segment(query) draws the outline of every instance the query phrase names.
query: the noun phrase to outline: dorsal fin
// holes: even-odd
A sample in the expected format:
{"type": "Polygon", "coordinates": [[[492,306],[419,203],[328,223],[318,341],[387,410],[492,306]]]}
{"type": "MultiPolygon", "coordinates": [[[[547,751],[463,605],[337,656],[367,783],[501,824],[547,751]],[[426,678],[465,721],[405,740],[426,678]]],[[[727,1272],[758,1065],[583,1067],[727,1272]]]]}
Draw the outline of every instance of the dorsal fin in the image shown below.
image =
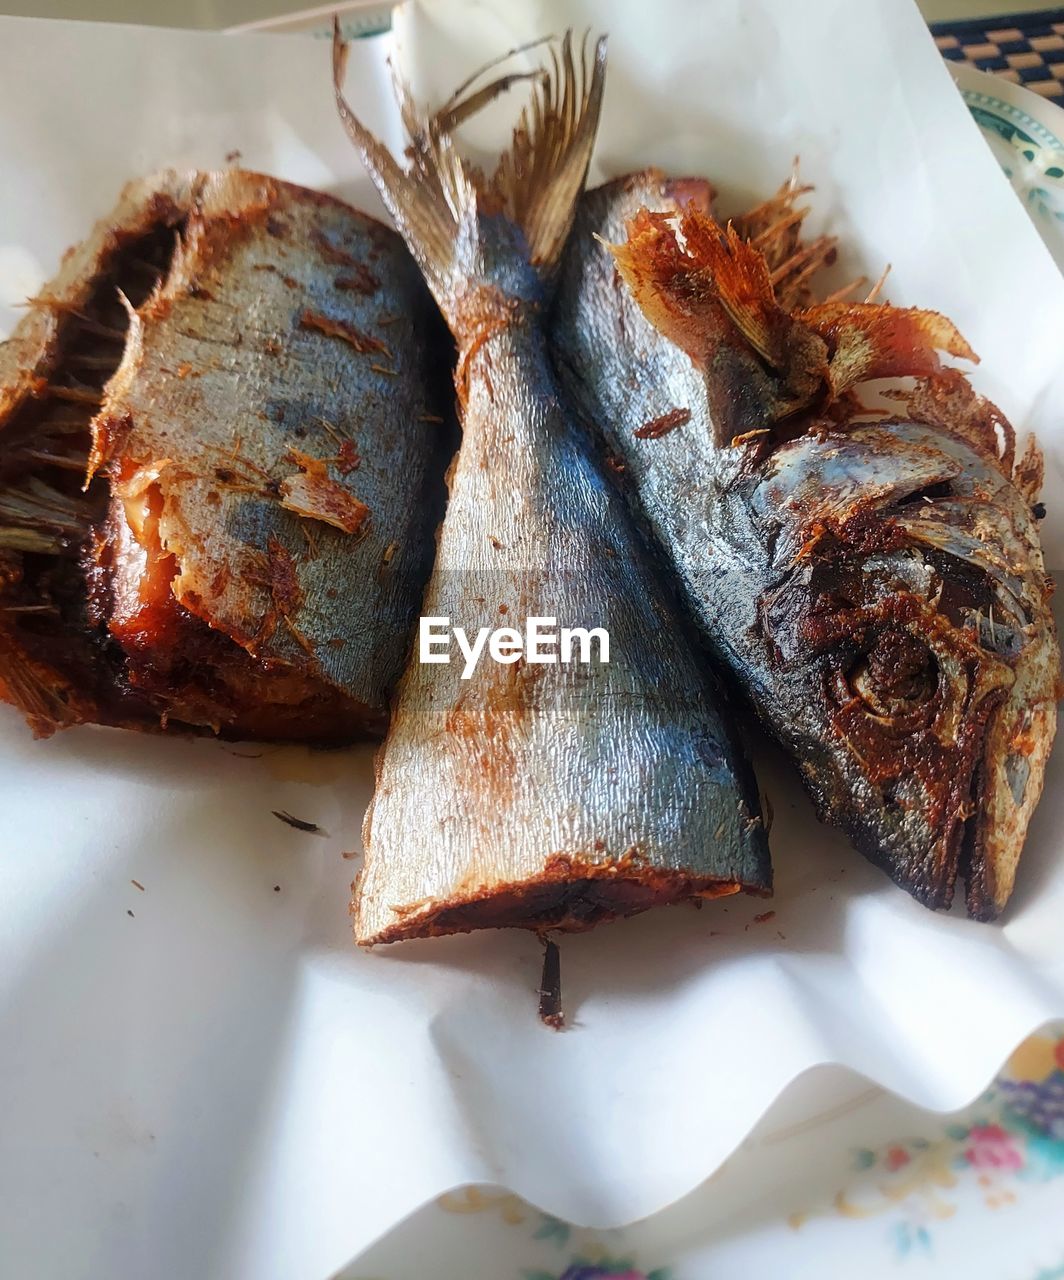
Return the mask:
{"type": "Polygon", "coordinates": [[[711,397],[731,436],[771,427],[773,423],[806,409],[826,410],[858,383],[876,378],[935,375],[941,370],[939,352],[973,361],[978,358],[951,322],[937,312],[872,303],[829,302],[793,312],[780,305],[765,256],[756,245],[744,241],[732,224],[724,228],[706,211],[688,205],[678,217],[641,210],[628,224],[628,242],[610,246],[620,271],[648,319],[705,370],[711,397]],[[735,396],[738,384],[747,390],[745,398],[735,396]]]}

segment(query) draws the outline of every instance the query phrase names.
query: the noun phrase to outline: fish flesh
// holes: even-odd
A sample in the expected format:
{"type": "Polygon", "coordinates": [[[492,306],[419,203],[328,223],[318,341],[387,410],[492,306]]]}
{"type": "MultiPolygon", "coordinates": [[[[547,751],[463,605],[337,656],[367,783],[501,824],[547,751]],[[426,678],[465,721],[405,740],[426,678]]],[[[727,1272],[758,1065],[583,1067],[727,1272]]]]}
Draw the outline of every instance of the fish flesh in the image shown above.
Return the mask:
{"type": "Polygon", "coordinates": [[[400,684],[391,726],[378,758],[375,796],[364,827],[365,862],[352,896],[356,939],[368,944],[494,927],[580,929],[649,907],[771,887],[766,838],[753,783],[656,563],[630,521],[624,502],[556,393],[542,319],[592,149],[606,66],[604,41],[578,57],[568,36],[552,45],[552,70],[534,74],[534,94],[493,177],[477,173],[458,157],[450,129],[497,87],[471,88],[426,119],[398,87],[410,145],[407,171],[362,126],[343,99],[344,46],[336,36],[333,72],[340,116],[423,272],[457,342],[462,435],[422,616],[447,618],[471,634],[543,617],[610,636],[610,662],[481,662],[466,680],[458,664],[411,662],[400,684]]]}
{"type": "Polygon", "coordinates": [[[958,875],[966,881],[967,910],[977,920],[995,917],[1008,900],[1055,731],[1061,661],[1037,531],[1042,462],[1033,440],[1018,459],[1012,427],[941,355],[974,357],[951,322],[934,313],[838,298],[815,305],[810,292],[814,272],[834,255],[830,241],[801,244],[797,186],[791,184],[759,210],[725,229],[712,218],[708,183],[673,183],[650,170],[611,183],[584,196],[568,248],[551,323],[552,356],[564,391],[622,468],[630,498],[674,568],[690,608],[714,656],[795,762],[822,820],[842,828],[866,856],[929,908],[949,907],[958,875]],[[914,376],[916,386],[892,392],[889,415],[863,409],[854,388],[869,379],[914,376]],[[663,422],[677,424],[663,433],[645,427],[663,422]]]}
{"type": "Polygon", "coordinates": [[[382,733],[431,563],[432,536],[447,458],[447,390],[438,375],[450,345],[415,265],[396,233],[337,200],[252,172],[166,172],[128,185],[115,209],[71,255],[0,351],[0,689],[40,736],[79,722],[333,743],[382,733]]]}

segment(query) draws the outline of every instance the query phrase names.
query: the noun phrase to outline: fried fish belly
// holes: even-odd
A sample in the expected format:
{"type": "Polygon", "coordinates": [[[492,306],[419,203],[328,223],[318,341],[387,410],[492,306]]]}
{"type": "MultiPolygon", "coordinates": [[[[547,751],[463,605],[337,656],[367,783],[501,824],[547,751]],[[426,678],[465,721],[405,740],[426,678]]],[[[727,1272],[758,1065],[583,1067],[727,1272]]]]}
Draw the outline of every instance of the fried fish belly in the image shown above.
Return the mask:
{"type": "Polygon", "coordinates": [[[552,322],[553,355],[562,385],[622,468],[631,499],[665,551],[714,655],[794,761],[822,819],[845,830],[860,850],[926,906],[948,907],[959,875],[966,880],[968,912],[981,920],[996,916],[1008,900],[1055,731],[1061,662],[1036,524],[1043,463],[1033,440],[1018,459],[1012,427],[938,355],[973,356],[951,322],[934,313],[837,299],[814,304],[809,273],[831,255],[824,241],[801,246],[796,188],[785,189],[758,212],[725,229],[711,217],[708,183],[674,183],[647,171],[586,194],[569,245],[552,322]],[[895,414],[864,412],[853,389],[867,379],[915,376],[915,389],[893,391],[895,414]]]}
{"type": "Polygon", "coordinates": [[[382,733],[431,561],[433,530],[446,460],[441,421],[448,347],[430,298],[398,235],[338,200],[260,175],[236,170],[214,174],[166,172],[128,185],[112,213],[69,255],[0,352],[0,690],[40,736],[80,722],[331,743],[382,733]]]}
{"type": "Polygon", "coordinates": [[[462,435],[423,614],[449,618],[472,635],[537,617],[609,634],[609,662],[483,661],[466,679],[461,664],[411,663],[399,689],[365,830],[366,861],[352,900],[356,939],[366,945],[498,926],[574,930],[649,908],[771,887],[767,846],[753,781],[662,581],[662,569],[638,535],[619,493],[561,400],[549,364],[543,318],[591,151],[602,93],[604,42],[584,61],[567,38],[552,44],[554,72],[537,79],[533,100],[492,178],[464,165],[448,132],[469,106],[490,97],[489,85],[427,119],[406,102],[410,165],[406,170],[359,124],[342,97],[343,53],[338,43],[335,71],[340,115],[423,271],[458,343],[462,435]]]}

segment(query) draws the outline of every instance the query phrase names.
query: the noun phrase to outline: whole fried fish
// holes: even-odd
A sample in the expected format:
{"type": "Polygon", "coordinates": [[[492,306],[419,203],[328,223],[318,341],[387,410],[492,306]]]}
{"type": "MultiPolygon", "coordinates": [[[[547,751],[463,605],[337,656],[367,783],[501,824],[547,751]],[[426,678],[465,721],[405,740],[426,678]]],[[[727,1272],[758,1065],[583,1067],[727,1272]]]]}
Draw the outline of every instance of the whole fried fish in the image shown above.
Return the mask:
{"type": "Polygon", "coordinates": [[[591,153],[603,87],[605,47],[577,60],[568,35],[555,51],[553,72],[537,78],[534,97],[492,179],[474,172],[457,156],[449,130],[498,86],[473,89],[425,120],[400,91],[412,166],[405,171],[353,116],[343,97],[343,45],[333,46],[339,114],[427,279],[458,344],[463,433],[423,613],[476,633],[547,616],[565,627],[604,628],[610,641],[610,662],[484,661],[465,679],[462,665],[410,661],[380,758],[375,797],[365,828],[366,862],[353,894],[356,938],[366,944],[499,926],[577,929],[652,906],[770,887],[765,835],[746,764],[735,749],[692,648],[659,582],[659,570],[634,530],[620,494],[594,462],[588,443],[559,400],[550,368],[542,317],[591,153]]]}
{"type": "Polygon", "coordinates": [[[217,174],[168,172],[127,186],[117,207],[70,256],[0,353],[0,688],[40,735],[84,720],[122,726],[209,730],[231,736],[338,741],[382,732],[431,560],[433,503],[446,462],[432,362],[440,357],[433,305],[398,235],[336,200],[253,173],[231,171],[217,174]]]}
{"type": "Polygon", "coordinates": [[[844,829],[863,853],[930,908],[950,905],[958,873],[966,879],[968,913],[982,920],[998,915],[1009,895],[1055,731],[1060,659],[1035,521],[1043,465],[1033,441],[1017,462],[1012,428],[937,355],[973,356],[951,323],[935,313],[837,300],[809,306],[810,274],[832,255],[824,241],[800,247],[795,190],[785,191],[756,215],[724,230],[709,214],[706,184],[673,184],[648,171],[591,191],[582,202],[565,262],[551,330],[554,356],[565,391],[619,459],[633,499],[668,555],[712,650],[795,761],[822,819],[844,829]],[[896,393],[898,415],[879,421],[859,407],[852,389],[864,379],[916,375],[915,390],[896,393]]]}

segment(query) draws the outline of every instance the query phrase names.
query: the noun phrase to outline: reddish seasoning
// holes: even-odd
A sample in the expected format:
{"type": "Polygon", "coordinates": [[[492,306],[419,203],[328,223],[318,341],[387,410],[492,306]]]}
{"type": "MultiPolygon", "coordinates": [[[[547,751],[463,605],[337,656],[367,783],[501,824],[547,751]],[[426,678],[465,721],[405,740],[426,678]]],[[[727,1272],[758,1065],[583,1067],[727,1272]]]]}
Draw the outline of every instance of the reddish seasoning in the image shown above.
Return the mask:
{"type": "Polygon", "coordinates": [[[384,342],[360,330],[355,326],[345,321],[334,319],[304,308],[300,314],[298,322],[302,329],[312,329],[328,336],[339,338],[352,346],[355,351],[361,354],[379,352],[390,357],[392,353],[384,342]]]}
{"type": "Polygon", "coordinates": [[[364,295],[371,295],[376,292],[379,286],[379,280],[362,264],[356,264],[353,268],[336,276],[333,282],[335,288],[358,293],[364,295]]]}
{"type": "Polygon", "coordinates": [[[339,447],[338,460],[336,464],[337,469],[341,474],[346,475],[360,467],[361,460],[354,442],[349,439],[343,439],[339,447]]]}
{"type": "Polygon", "coordinates": [[[294,559],[288,549],[271,535],[267,540],[268,556],[268,584],[274,606],[281,615],[286,617],[300,609],[303,602],[303,593],[299,583],[294,559]]]}
{"type": "Polygon", "coordinates": [[[675,408],[633,430],[634,437],[641,439],[659,439],[689,422],[692,415],[690,410],[685,408],[675,408]]]}

